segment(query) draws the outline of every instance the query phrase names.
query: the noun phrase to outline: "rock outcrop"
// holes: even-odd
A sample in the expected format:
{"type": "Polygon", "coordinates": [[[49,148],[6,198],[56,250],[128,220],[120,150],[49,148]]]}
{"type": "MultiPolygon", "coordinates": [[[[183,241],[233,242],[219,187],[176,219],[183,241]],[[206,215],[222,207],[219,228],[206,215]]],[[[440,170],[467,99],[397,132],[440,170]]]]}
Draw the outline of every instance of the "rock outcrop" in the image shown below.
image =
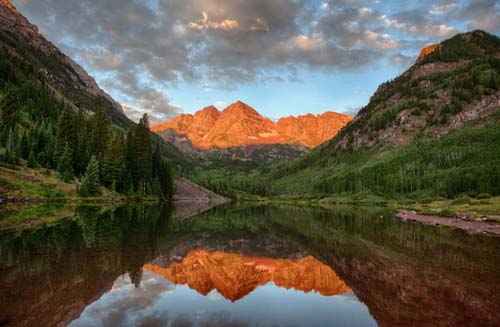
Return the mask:
{"type": "Polygon", "coordinates": [[[431,54],[439,50],[440,46],[439,44],[433,44],[422,48],[417,60],[418,62],[423,60],[429,56],[431,54]]]}

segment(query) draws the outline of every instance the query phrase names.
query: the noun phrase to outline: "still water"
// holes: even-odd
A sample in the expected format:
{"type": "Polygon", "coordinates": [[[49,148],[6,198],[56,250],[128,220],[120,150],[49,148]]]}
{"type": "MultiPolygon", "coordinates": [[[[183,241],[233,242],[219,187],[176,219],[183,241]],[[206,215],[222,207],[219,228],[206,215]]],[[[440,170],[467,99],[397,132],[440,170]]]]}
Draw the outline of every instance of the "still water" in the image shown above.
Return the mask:
{"type": "Polygon", "coordinates": [[[500,326],[500,238],[472,236],[454,230],[401,222],[383,209],[338,208],[334,210],[269,206],[216,208],[192,218],[178,218],[166,207],[127,206],[113,209],[86,207],[77,208],[68,218],[45,226],[0,234],[0,326],[332,326],[500,326]]]}

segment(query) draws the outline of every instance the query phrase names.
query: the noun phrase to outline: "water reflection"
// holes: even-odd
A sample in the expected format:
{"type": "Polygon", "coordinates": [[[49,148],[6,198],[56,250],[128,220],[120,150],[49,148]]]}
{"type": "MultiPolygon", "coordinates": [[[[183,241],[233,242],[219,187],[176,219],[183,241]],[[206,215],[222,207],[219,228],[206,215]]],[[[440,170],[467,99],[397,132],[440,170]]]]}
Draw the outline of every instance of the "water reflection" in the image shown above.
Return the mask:
{"type": "Polygon", "coordinates": [[[4,233],[0,237],[0,325],[19,326],[100,326],[128,325],[161,326],[285,325],[300,326],[371,326],[434,325],[457,326],[500,326],[500,239],[468,235],[448,229],[399,222],[387,211],[344,208],[327,210],[286,207],[229,207],[212,210],[191,219],[173,219],[168,208],[130,206],[116,209],[85,207],[63,221],[32,230],[4,233]]]}
{"type": "Polygon", "coordinates": [[[315,291],[324,296],[330,296],[350,292],[350,288],[342,281],[330,267],[309,256],[298,260],[280,259],[261,257],[249,257],[234,253],[218,251],[195,250],[190,252],[181,262],[164,267],[158,264],[146,264],[143,269],[161,276],[175,284],[185,284],[202,295],[206,295],[215,290],[225,298],[234,302],[246,296],[260,286],[272,282],[279,287],[307,292],[315,291]]]}
{"type": "Polygon", "coordinates": [[[324,296],[314,292],[307,293],[291,289],[287,290],[271,283],[261,285],[235,302],[227,299],[225,295],[214,289],[205,294],[184,285],[175,285],[161,275],[145,270],[139,287],[135,287],[126,274],[118,279],[111,290],[85,309],[80,318],[71,323],[71,327],[104,326],[268,326],[375,326],[376,322],[371,317],[366,306],[359,302],[351,291],[334,296],[324,296]]]}

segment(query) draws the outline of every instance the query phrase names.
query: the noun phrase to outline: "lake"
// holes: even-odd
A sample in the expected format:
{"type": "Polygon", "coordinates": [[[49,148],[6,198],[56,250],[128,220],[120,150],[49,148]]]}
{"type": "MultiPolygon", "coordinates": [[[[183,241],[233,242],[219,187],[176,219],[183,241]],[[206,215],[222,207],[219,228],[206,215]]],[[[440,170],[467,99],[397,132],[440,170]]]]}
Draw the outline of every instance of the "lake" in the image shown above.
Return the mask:
{"type": "Polygon", "coordinates": [[[0,326],[299,326],[500,326],[500,238],[468,234],[454,229],[401,222],[387,209],[342,207],[327,209],[280,206],[231,206],[219,207],[190,218],[177,218],[169,207],[135,205],[117,208],[78,207],[67,218],[39,227],[18,231],[4,231],[0,235],[0,326]]]}

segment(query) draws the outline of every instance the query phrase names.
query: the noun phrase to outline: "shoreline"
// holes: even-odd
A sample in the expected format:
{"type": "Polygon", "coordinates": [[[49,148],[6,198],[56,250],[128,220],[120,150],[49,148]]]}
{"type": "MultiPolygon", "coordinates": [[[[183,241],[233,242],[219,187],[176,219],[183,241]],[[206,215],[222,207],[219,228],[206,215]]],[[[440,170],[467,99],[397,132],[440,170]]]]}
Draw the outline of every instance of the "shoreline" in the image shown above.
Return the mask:
{"type": "MultiPolygon", "coordinates": [[[[395,217],[405,222],[416,222],[433,226],[446,226],[461,230],[469,234],[479,234],[500,237],[500,210],[498,215],[492,213],[496,213],[498,209],[495,205],[500,198],[491,199],[494,203],[487,205],[487,210],[478,212],[477,208],[470,207],[452,206],[453,211],[451,215],[445,214],[439,215],[445,209],[450,209],[450,205],[454,200],[447,200],[447,203],[437,200],[433,203],[437,204],[440,210],[434,213],[425,204],[421,204],[421,207],[417,206],[407,205],[401,201],[386,199],[378,199],[369,201],[366,199],[358,201],[351,199],[338,199],[329,197],[321,199],[319,198],[286,198],[244,197],[241,202],[255,202],[265,204],[289,205],[302,207],[306,206],[330,209],[338,205],[357,206],[375,206],[384,207],[395,211],[395,217]]],[[[479,202],[482,200],[474,200],[479,202]]]]}
{"type": "Polygon", "coordinates": [[[500,237],[500,224],[496,222],[485,220],[481,221],[468,219],[464,217],[447,217],[432,215],[427,215],[415,212],[416,211],[399,210],[396,217],[405,222],[418,222],[426,225],[451,227],[456,229],[464,231],[469,234],[480,234],[500,237]]]}

